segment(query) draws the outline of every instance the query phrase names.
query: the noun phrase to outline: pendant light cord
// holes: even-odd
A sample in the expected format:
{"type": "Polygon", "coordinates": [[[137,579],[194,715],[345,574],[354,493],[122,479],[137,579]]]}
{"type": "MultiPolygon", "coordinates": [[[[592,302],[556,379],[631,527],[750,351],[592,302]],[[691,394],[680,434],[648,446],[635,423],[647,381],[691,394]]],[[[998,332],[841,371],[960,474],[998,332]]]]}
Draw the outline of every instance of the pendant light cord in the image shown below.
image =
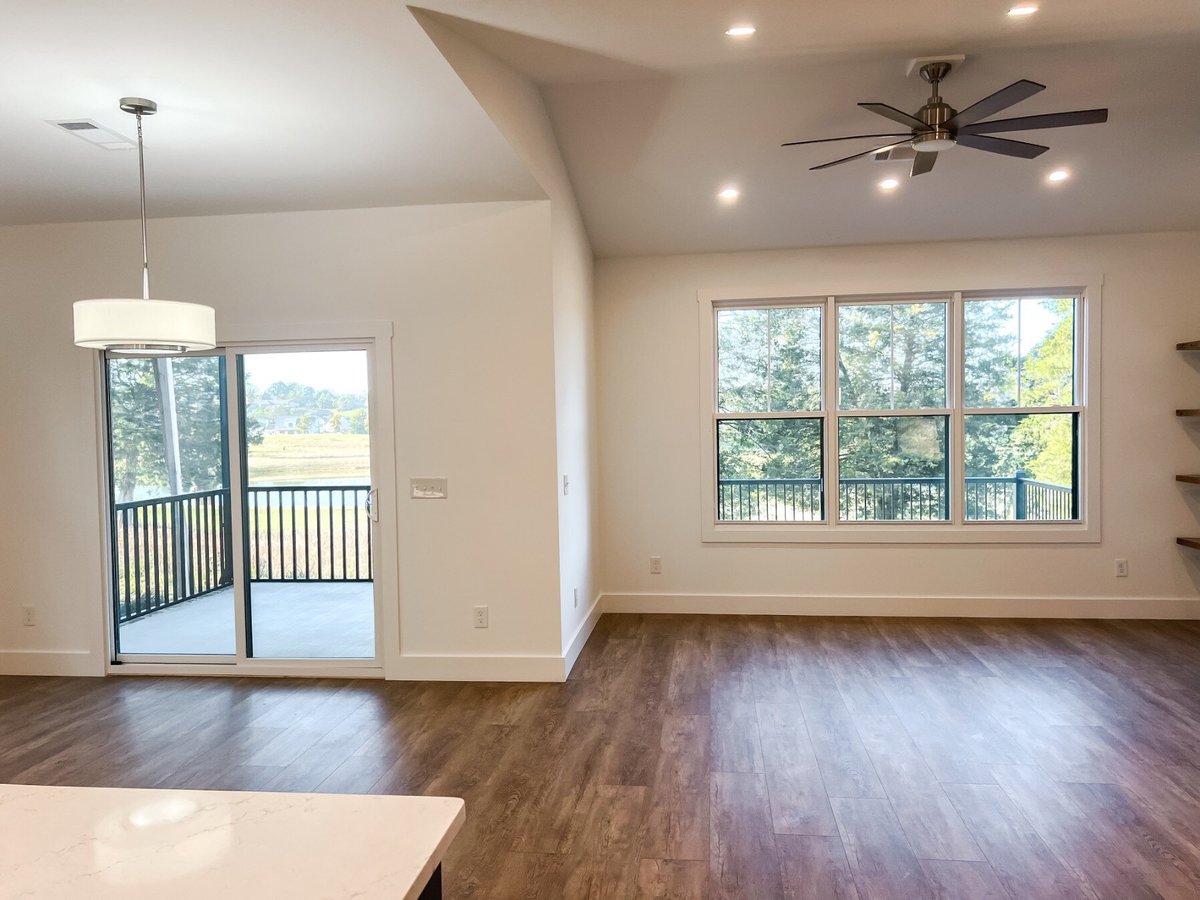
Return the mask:
{"type": "Polygon", "coordinates": [[[150,300],[149,285],[149,268],[148,261],[146,204],[142,123],[142,114],[139,109],[136,114],[137,136],[139,169],[141,231],[143,259],[143,300],[150,300]]]}

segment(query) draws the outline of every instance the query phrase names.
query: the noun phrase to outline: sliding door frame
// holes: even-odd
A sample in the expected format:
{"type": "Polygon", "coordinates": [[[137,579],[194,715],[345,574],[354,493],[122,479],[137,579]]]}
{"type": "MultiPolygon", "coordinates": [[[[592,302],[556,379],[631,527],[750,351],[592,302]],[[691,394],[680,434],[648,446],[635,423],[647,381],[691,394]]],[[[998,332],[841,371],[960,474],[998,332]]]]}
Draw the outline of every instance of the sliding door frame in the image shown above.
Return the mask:
{"type": "Polygon", "coordinates": [[[118,655],[113,586],[113,499],[107,371],[104,354],[96,354],[101,388],[97,393],[99,432],[103,457],[105,623],[106,674],[235,675],[380,678],[395,666],[400,654],[396,553],[397,517],[391,346],[393,325],[387,321],[377,322],[220,327],[217,349],[182,356],[224,356],[229,452],[230,526],[234,534],[231,565],[243,575],[234,578],[235,655],[118,655]],[[375,492],[377,520],[372,521],[372,580],[375,623],[375,657],[371,659],[265,659],[246,656],[250,607],[245,589],[249,575],[245,534],[245,454],[241,439],[243,419],[239,356],[251,353],[325,351],[364,350],[367,356],[372,488],[375,492]]]}

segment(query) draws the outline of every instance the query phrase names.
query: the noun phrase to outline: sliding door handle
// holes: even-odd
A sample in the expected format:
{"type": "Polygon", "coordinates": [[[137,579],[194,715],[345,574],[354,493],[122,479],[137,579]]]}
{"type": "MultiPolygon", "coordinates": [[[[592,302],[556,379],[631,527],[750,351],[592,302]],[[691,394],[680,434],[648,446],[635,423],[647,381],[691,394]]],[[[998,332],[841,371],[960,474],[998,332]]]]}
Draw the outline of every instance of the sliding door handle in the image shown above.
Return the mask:
{"type": "Polygon", "coordinates": [[[379,520],[378,505],[378,489],[373,488],[368,491],[366,501],[366,509],[368,516],[371,521],[377,523],[379,520]]]}

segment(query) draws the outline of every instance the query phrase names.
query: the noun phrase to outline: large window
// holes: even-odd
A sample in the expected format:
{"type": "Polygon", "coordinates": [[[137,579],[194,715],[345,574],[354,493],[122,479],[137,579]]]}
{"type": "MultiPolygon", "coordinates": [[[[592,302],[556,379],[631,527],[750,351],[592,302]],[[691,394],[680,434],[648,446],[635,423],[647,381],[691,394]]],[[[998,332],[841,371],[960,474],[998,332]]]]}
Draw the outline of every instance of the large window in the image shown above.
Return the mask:
{"type": "Polygon", "coordinates": [[[1085,288],[1069,290],[755,300],[710,299],[702,306],[712,332],[712,369],[706,392],[712,416],[705,415],[707,537],[769,535],[766,539],[879,539],[881,535],[986,539],[988,534],[1078,533],[1086,531],[1084,485],[1086,435],[1084,334],[1089,306],[1085,288]]]}

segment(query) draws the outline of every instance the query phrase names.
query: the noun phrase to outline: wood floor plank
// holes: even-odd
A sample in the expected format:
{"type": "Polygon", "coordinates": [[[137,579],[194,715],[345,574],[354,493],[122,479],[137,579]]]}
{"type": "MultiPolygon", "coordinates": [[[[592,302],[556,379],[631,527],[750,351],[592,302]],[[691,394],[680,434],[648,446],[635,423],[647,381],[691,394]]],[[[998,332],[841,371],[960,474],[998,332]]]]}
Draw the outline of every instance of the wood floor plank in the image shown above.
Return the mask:
{"type": "Polygon", "coordinates": [[[749,617],[747,622],[750,650],[747,668],[750,672],[755,701],[761,703],[792,704],[797,700],[789,666],[786,640],[778,630],[775,618],[765,617],[749,617]]]}
{"type": "Polygon", "coordinates": [[[644,857],[668,860],[704,860],[708,859],[709,839],[710,766],[709,755],[711,721],[709,716],[671,716],[666,717],[662,726],[657,770],[652,784],[643,828],[641,852],[644,857]]]}
{"type": "Polygon", "coordinates": [[[996,764],[1025,764],[1033,762],[1017,740],[994,719],[981,709],[979,699],[980,683],[993,681],[990,675],[967,676],[944,670],[933,670],[887,683],[898,714],[918,744],[931,753],[938,751],[945,760],[957,747],[962,771],[956,775],[953,771],[938,772],[939,779],[953,782],[986,783],[988,779],[987,767],[996,764]],[[905,690],[902,702],[900,688],[905,690]]]}
{"type": "Polygon", "coordinates": [[[972,836],[900,721],[896,716],[860,716],[855,719],[858,729],[893,809],[915,855],[920,859],[981,861],[985,859],[972,836]]]}
{"type": "Polygon", "coordinates": [[[894,619],[875,622],[875,630],[890,648],[901,674],[908,674],[913,670],[919,670],[934,667],[940,667],[946,664],[945,658],[936,653],[930,645],[914,628],[914,621],[910,619],[894,619]]]}
{"type": "Polygon", "coordinates": [[[832,802],[842,840],[859,895],[865,900],[916,900],[933,897],[932,889],[908,843],[890,805],[886,800],[835,798],[832,802]]]}
{"type": "Polygon", "coordinates": [[[940,900],[1012,900],[989,863],[952,860],[921,860],[920,864],[936,898],[940,900]]]}
{"type": "Polygon", "coordinates": [[[608,717],[607,739],[603,741],[599,757],[597,776],[601,783],[640,786],[649,786],[654,777],[659,749],[659,737],[668,695],[673,644],[646,639],[642,643],[631,665],[634,680],[630,689],[612,706],[605,710],[608,717]]]}
{"type": "Polygon", "coordinates": [[[711,723],[711,767],[714,772],[763,774],[764,765],[758,725],[757,709],[753,701],[743,703],[714,705],[711,723]]]}
{"type": "Polygon", "coordinates": [[[756,707],[773,827],[776,834],[804,835],[837,835],[837,829],[817,760],[799,704],[760,703],[756,707]]]}
{"type": "Polygon", "coordinates": [[[764,776],[757,774],[716,772],[711,777],[709,875],[710,897],[717,898],[776,897],[783,892],[764,776]]]}
{"type": "Polygon", "coordinates": [[[1158,897],[1157,893],[1146,885],[1131,863],[1125,848],[1107,841],[1098,832],[1092,820],[1071,797],[1065,785],[1056,782],[1037,766],[996,766],[997,781],[1018,809],[1080,886],[1096,897],[1120,896],[1132,900],[1158,897]]]}
{"type": "Polygon", "coordinates": [[[551,751],[546,757],[539,754],[538,765],[541,770],[533,792],[514,828],[515,838],[512,848],[515,852],[538,853],[558,853],[577,802],[595,771],[604,736],[605,718],[598,713],[573,713],[566,719],[566,728],[557,744],[544,749],[551,751]]]}
{"type": "Polygon", "coordinates": [[[1034,900],[1054,900],[1088,897],[1089,893],[1078,885],[1011,801],[999,785],[973,784],[956,784],[943,787],[983,851],[1000,881],[1014,898],[1034,900]]]}
{"type": "Polygon", "coordinates": [[[883,798],[885,794],[853,720],[836,686],[823,684],[803,683],[796,686],[812,746],[819,765],[828,797],[883,798]]]}
{"type": "Polygon", "coordinates": [[[350,756],[337,768],[318,784],[316,791],[323,793],[372,793],[375,786],[391,767],[388,761],[379,757],[357,756],[350,756]]]}
{"type": "Polygon", "coordinates": [[[917,622],[913,630],[928,644],[934,647],[936,653],[944,662],[943,668],[953,674],[974,677],[986,677],[996,674],[994,669],[987,664],[972,648],[971,644],[963,639],[962,633],[972,631],[976,626],[972,623],[934,621],[926,620],[917,622]]]}
{"type": "MultiPolygon", "coordinates": [[[[497,855],[486,873],[481,877],[459,882],[452,888],[454,895],[484,898],[488,900],[561,900],[566,897],[564,864],[567,859],[562,854],[508,851],[497,855]]],[[[447,890],[444,872],[443,893],[447,890]]]]}
{"type": "Polygon", "coordinates": [[[784,900],[860,900],[840,837],[812,835],[776,835],[776,842],[780,860],[784,900]]]}
{"type": "Polygon", "coordinates": [[[703,861],[694,861],[651,859],[642,859],[639,863],[637,900],[695,900],[707,896],[708,863],[703,861]]]}
{"type": "Polygon", "coordinates": [[[711,652],[707,642],[692,637],[675,641],[668,684],[667,708],[674,715],[708,715],[711,710],[711,697],[710,693],[712,672],[711,652]]]}
{"type": "Polygon", "coordinates": [[[1194,840],[1178,844],[1168,836],[1167,830],[1154,821],[1116,784],[1064,784],[1064,789],[1075,801],[1101,835],[1104,843],[1112,846],[1129,858],[1143,882],[1165,897],[1200,897],[1200,844],[1194,840]]]}
{"type": "Polygon", "coordinates": [[[1200,825],[1197,821],[1197,812],[1200,808],[1200,769],[1192,766],[1165,766],[1161,767],[1147,767],[1123,776],[1120,783],[1128,795],[1137,798],[1142,809],[1153,810],[1156,823],[1167,831],[1176,842],[1186,845],[1195,844],[1200,837],[1200,825]]]}
{"type": "Polygon", "coordinates": [[[638,875],[638,831],[644,814],[648,791],[646,787],[591,784],[582,794],[562,845],[565,896],[582,900],[622,900],[636,894],[638,875]]]}

